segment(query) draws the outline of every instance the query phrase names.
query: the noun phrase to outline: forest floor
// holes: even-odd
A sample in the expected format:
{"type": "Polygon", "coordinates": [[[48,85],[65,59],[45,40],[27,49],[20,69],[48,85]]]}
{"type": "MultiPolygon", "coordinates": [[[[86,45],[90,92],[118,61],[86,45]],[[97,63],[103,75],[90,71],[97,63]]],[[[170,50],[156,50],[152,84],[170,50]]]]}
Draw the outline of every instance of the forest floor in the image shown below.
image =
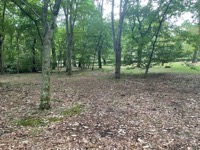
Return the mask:
{"type": "Polygon", "coordinates": [[[52,85],[52,99],[51,103],[52,109],[45,111],[38,110],[40,95],[41,74],[30,74],[6,75],[0,76],[0,149],[4,150],[11,149],[32,149],[34,150],[45,149],[90,150],[140,150],[144,149],[149,150],[153,149],[158,150],[166,149],[173,150],[200,150],[200,75],[172,74],[168,73],[164,74],[153,74],[146,78],[136,75],[123,75],[120,80],[114,80],[113,73],[101,71],[91,71],[89,72],[80,72],[70,77],[62,73],[60,74],[53,73],[51,77],[52,85]]]}

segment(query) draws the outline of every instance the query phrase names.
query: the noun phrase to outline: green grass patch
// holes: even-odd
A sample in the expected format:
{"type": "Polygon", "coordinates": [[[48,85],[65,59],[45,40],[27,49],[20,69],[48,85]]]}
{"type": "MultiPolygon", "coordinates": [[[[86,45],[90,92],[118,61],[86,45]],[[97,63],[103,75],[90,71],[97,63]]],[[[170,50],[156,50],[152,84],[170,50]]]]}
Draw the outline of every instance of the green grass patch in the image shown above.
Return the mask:
{"type": "Polygon", "coordinates": [[[18,126],[22,126],[27,127],[27,126],[34,127],[44,126],[48,124],[48,123],[60,121],[62,118],[60,117],[51,117],[47,119],[39,118],[22,118],[24,119],[17,120],[17,124],[18,126]]]}
{"type": "Polygon", "coordinates": [[[65,116],[73,116],[79,114],[83,111],[83,106],[79,105],[81,104],[78,104],[74,105],[74,106],[67,110],[62,111],[62,115],[65,116]]]}
{"type": "MultiPolygon", "coordinates": [[[[194,64],[188,63],[190,64],[189,66],[186,64],[182,62],[174,62],[172,63],[167,63],[163,66],[159,65],[154,66],[150,68],[149,69],[149,73],[175,73],[192,74],[199,74],[200,72],[200,64],[194,64]],[[164,67],[167,66],[169,66],[169,69],[168,67],[164,67]]],[[[121,69],[122,74],[144,74],[145,70],[145,69],[138,68],[134,68],[131,66],[122,66],[121,69]]]]}
{"type": "Polygon", "coordinates": [[[47,123],[43,120],[45,119],[37,118],[24,118],[17,121],[17,123],[18,126],[26,126],[24,127],[29,126],[33,127],[42,126],[46,124],[47,123]]]}

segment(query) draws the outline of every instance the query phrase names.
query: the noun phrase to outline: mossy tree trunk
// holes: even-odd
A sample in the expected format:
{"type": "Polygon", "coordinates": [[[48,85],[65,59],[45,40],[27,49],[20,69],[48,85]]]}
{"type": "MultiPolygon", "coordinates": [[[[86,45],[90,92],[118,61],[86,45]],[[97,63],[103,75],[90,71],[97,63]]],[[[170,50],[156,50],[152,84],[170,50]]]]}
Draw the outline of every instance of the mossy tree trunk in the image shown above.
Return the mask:
{"type": "Polygon", "coordinates": [[[43,0],[43,27],[44,35],[43,40],[42,59],[42,85],[40,103],[40,108],[41,110],[50,109],[50,99],[51,95],[50,90],[50,57],[52,42],[53,34],[54,32],[56,19],[58,14],[61,1],[62,0],[55,0],[55,1],[50,21],[48,21],[48,14],[49,0],[43,0]]]}

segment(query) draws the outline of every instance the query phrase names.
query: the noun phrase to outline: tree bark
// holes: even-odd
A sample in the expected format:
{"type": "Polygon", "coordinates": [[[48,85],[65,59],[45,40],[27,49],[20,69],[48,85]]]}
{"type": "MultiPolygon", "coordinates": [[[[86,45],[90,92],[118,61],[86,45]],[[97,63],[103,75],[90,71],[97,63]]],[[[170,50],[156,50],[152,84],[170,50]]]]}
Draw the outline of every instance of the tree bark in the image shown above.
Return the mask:
{"type": "Polygon", "coordinates": [[[36,67],[36,52],[35,48],[37,40],[36,39],[36,38],[33,39],[32,52],[32,72],[37,72],[36,67]]]}
{"type": "Polygon", "coordinates": [[[51,95],[50,90],[50,56],[52,41],[52,39],[54,31],[56,19],[59,11],[60,3],[61,5],[61,0],[55,0],[54,6],[53,9],[52,16],[50,21],[47,21],[48,12],[49,0],[43,0],[43,27],[44,33],[43,42],[42,61],[42,86],[40,104],[40,108],[41,110],[50,109],[50,99],[51,95]]]}
{"type": "Polygon", "coordinates": [[[141,68],[142,60],[142,46],[139,45],[137,51],[137,67],[140,68],[141,68]]]}
{"type": "MultiPolygon", "coordinates": [[[[196,50],[194,52],[193,56],[192,63],[197,63],[198,61],[199,52],[200,50],[200,46],[198,46],[196,50]]],[[[198,34],[200,38],[200,11],[198,8],[198,34]]],[[[199,0],[199,2],[200,2],[200,1],[199,0]]]]}
{"type": "Polygon", "coordinates": [[[4,67],[3,62],[4,64],[3,58],[4,60],[3,52],[4,54],[3,49],[3,45],[4,37],[1,33],[0,35],[0,74],[4,74],[4,67]]]}
{"type": "Polygon", "coordinates": [[[120,13],[118,26],[117,31],[117,38],[115,38],[114,21],[114,0],[112,2],[112,15],[111,13],[112,27],[113,43],[114,50],[115,54],[115,78],[118,79],[120,78],[121,66],[121,50],[122,52],[121,43],[121,37],[123,24],[125,13],[127,8],[128,0],[125,0],[124,5],[122,5],[122,0],[120,0],[120,13]]]}
{"type": "Polygon", "coordinates": [[[102,43],[103,39],[102,37],[103,27],[102,29],[103,21],[103,8],[104,0],[101,0],[99,3],[100,11],[100,15],[99,19],[100,17],[101,26],[100,33],[97,46],[98,50],[97,48],[98,60],[98,66],[100,70],[102,67],[102,59],[101,61],[102,53],[102,47],[103,41],[102,43]]]}
{"type": "Polygon", "coordinates": [[[16,39],[17,43],[16,47],[17,55],[17,73],[19,73],[20,64],[20,60],[19,56],[20,54],[20,43],[19,45],[20,41],[20,33],[19,29],[17,35],[16,39]]]}
{"type": "Polygon", "coordinates": [[[74,42],[73,44],[74,31],[74,27],[77,16],[77,12],[78,2],[75,0],[67,0],[68,4],[67,9],[65,6],[63,7],[65,15],[66,25],[66,32],[67,36],[66,36],[67,52],[67,62],[66,64],[67,68],[66,70],[68,75],[72,75],[72,56],[73,46],[74,42]]]}
{"type": "Polygon", "coordinates": [[[101,55],[102,49],[102,33],[100,33],[98,40],[97,47],[98,61],[98,66],[100,70],[102,67],[101,55]]]}
{"type": "MultiPolygon", "coordinates": [[[[69,35],[69,21],[68,17],[69,15],[68,14],[69,10],[68,6],[69,8],[68,4],[66,8],[66,6],[63,6],[63,10],[65,15],[65,20],[66,34],[66,50],[64,52],[64,62],[66,69],[67,72],[68,70],[68,63],[67,65],[68,57],[68,51],[69,47],[68,49],[69,35]]],[[[69,1],[68,2],[69,4],[69,1]]]]}
{"type": "Polygon", "coordinates": [[[54,70],[56,68],[57,64],[56,53],[56,49],[54,40],[52,40],[52,69],[54,70]]]}
{"type": "Polygon", "coordinates": [[[7,0],[5,0],[3,1],[3,5],[2,18],[0,19],[1,23],[0,30],[0,74],[4,74],[4,57],[3,44],[5,36],[4,33],[4,28],[5,24],[4,26],[5,18],[6,4],[7,0]]]}
{"type": "Polygon", "coordinates": [[[192,63],[197,63],[198,61],[199,50],[197,48],[194,52],[193,56],[192,63]]]}

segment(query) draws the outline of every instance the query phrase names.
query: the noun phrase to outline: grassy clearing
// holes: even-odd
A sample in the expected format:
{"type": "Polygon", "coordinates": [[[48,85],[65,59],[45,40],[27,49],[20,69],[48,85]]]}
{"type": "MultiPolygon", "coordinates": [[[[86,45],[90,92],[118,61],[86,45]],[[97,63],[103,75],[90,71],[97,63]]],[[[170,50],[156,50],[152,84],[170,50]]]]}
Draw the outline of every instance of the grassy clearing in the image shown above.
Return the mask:
{"type": "MultiPolygon", "coordinates": [[[[192,74],[196,74],[200,73],[200,63],[194,65],[192,64],[186,65],[185,63],[179,62],[176,62],[172,63],[168,63],[164,66],[160,66],[158,65],[153,67],[149,69],[149,73],[175,73],[192,74]],[[166,65],[167,66],[169,66],[169,68],[165,68],[166,65]]],[[[121,73],[124,74],[144,74],[145,70],[145,69],[138,68],[134,68],[131,66],[122,66],[121,69],[121,73]]],[[[114,71],[114,66],[103,66],[103,70],[101,71],[105,72],[114,71]]]]}

